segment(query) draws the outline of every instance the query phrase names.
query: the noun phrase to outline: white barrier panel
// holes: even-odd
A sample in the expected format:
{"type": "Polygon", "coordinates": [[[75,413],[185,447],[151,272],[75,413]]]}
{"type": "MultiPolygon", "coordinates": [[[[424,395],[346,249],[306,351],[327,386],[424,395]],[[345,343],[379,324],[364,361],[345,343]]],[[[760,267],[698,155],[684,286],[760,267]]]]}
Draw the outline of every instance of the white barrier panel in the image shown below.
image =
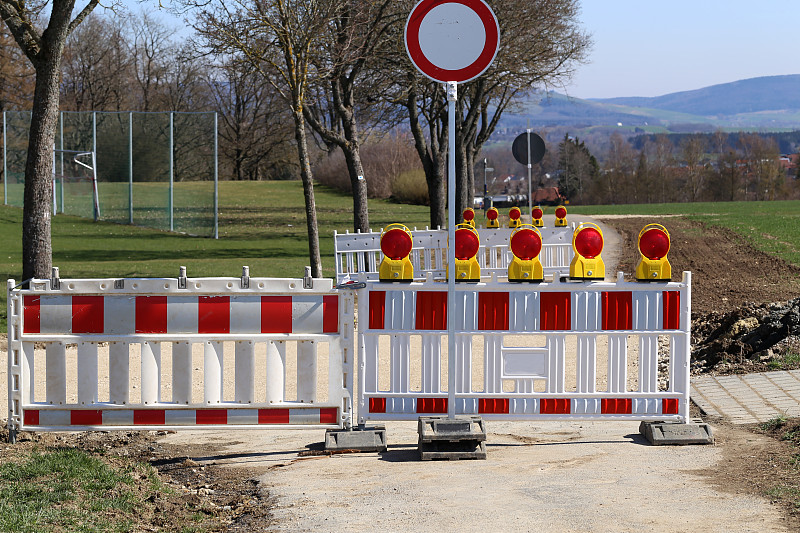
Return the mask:
{"type": "MultiPolygon", "coordinates": [[[[380,245],[380,232],[335,234],[334,235],[337,284],[359,279],[362,272],[368,280],[378,280],[378,269],[382,256],[380,245]]],[[[434,278],[442,279],[446,276],[447,238],[447,230],[418,230],[414,228],[411,232],[413,237],[412,250],[409,257],[414,268],[414,279],[425,279],[430,272],[434,278]]],[[[479,227],[480,246],[477,257],[482,277],[507,277],[508,266],[513,258],[510,248],[510,235],[513,230],[509,228],[488,229],[479,227]]],[[[550,276],[560,272],[564,276],[568,275],[570,263],[574,254],[571,243],[575,224],[565,227],[538,228],[542,234],[543,246],[539,257],[546,275],[550,276]]]]}
{"type": "Polygon", "coordinates": [[[621,273],[618,282],[554,282],[535,285],[491,282],[457,285],[456,349],[454,369],[447,369],[447,286],[433,282],[405,284],[370,282],[359,293],[360,313],[358,346],[360,358],[359,423],[369,420],[413,420],[423,414],[448,414],[448,402],[455,402],[455,413],[509,419],[619,419],[686,422],[689,417],[690,273],[685,272],[681,283],[631,283],[623,281],[621,273]],[[447,372],[455,372],[456,390],[447,391],[447,372]]]}
{"type": "Polygon", "coordinates": [[[254,428],[259,427],[346,427],[351,425],[353,376],[355,296],[351,291],[335,291],[331,280],[315,279],[304,289],[304,279],[240,278],[60,280],[55,288],[50,280],[33,280],[29,290],[14,289],[14,280],[8,281],[9,369],[9,417],[11,430],[142,429],[196,427],[254,428]]]}

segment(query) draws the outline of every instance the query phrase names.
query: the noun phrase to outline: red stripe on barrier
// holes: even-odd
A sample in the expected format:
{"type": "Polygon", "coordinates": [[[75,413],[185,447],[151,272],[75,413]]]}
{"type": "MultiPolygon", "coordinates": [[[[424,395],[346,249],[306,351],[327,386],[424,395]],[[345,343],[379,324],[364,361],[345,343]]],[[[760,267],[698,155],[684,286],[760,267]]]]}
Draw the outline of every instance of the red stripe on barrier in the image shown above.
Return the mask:
{"type": "Polygon", "coordinates": [[[334,407],[335,408],[320,408],[320,424],[338,424],[338,409],[334,407]]]}
{"type": "Polygon", "coordinates": [[[509,414],[509,399],[494,399],[480,398],[478,404],[478,414],[509,414]]]}
{"type": "Polygon", "coordinates": [[[540,294],[540,328],[543,331],[560,330],[571,330],[571,292],[544,292],[540,294]]]}
{"type": "Polygon", "coordinates": [[[632,414],[632,399],[617,399],[611,398],[607,399],[605,398],[601,400],[601,414],[632,414]]]}
{"type": "Polygon", "coordinates": [[[447,291],[417,291],[416,310],[416,329],[421,330],[443,330],[447,329],[447,291]]]}
{"type": "Polygon", "coordinates": [[[39,416],[40,410],[23,410],[23,425],[26,426],[30,425],[33,426],[39,426],[39,416]]]}
{"type": "Polygon", "coordinates": [[[291,296],[262,296],[261,301],[261,333],[292,333],[292,300],[291,296]]]}
{"type": "Polygon", "coordinates": [[[509,292],[480,292],[478,295],[478,330],[486,331],[493,330],[509,330],[509,292]]]}
{"type": "Polygon", "coordinates": [[[546,398],[540,400],[540,414],[571,414],[571,399],[560,399],[546,398]]]}
{"type": "Polygon", "coordinates": [[[679,414],[679,399],[675,398],[664,398],[662,401],[662,414],[679,414]]]}
{"type": "Polygon", "coordinates": [[[323,297],[323,333],[337,333],[339,329],[339,304],[338,295],[328,295],[323,297]]]}
{"type": "Polygon", "coordinates": [[[72,296],[72,333],[102,334],[104,331],[104,296],[72,296]]]}
{"type": "Polygon", "coordinates": [[[258,409],[258,424],[289,424],[289,409],[258,409]]]}
{"type": "Polygon", "coordinates": [[[167,333],[167,296],[137,296],[135,299],[135,333],[145,333],[160,334],[167,333]]]}
{"type": "Polygon", "coordinates": [[[632,315],[632,292],[601,292],[602,311],[601,326],[603,330],[631,330],[633,322],[632,315]]]}
{"type": "Polygon", "coordinates": [[[40,304],[40,296],[23,296],[23,333],[40,333],[40,320],[41,315],[40,304]]]}
{"type": "Polygon", "coordinates": [[[230,333],[230,297],[226,296],[198,296],[198,334],[212,333],[230,333]]]}
{"type": "Polygon", "coordinates": [[[198,409],[196,412],[196,425],[223,425],[227,424],[227,409],[198,409]]]}
{"type": "Polygon", "coordinates": [[[369,400],[369,413],[386,413],[386,398],[371,397],[369,400]]]}
{"type": "Polygon", "coordinates": [[[102,410],[72,410],[70,413],[70,425],[102,425],[102,410]]]}
{"type": "Polygon", "coordinates": [[[436,414],[447,413],[448,407],[448,398],[417,398],[416,412],[419,414],[436,414]]]}
{"type": "Polygon", "coordinates": [[[133,425],[165,425],[165,410],[161,409],[162,410],[133,410],[133,425]]]}
{"type": "Polygon", "coordinates": [[[375,329],[380,330],[384,329],[385,323],[385,307],[386,291],[370,291],[369,296],[369,329],[375,329]]]}
{"type": "Polygon", "coordinates": [[[663,291],[663,329],[671,329],[673,330],[680,329],[680,291],[663,291]]]}

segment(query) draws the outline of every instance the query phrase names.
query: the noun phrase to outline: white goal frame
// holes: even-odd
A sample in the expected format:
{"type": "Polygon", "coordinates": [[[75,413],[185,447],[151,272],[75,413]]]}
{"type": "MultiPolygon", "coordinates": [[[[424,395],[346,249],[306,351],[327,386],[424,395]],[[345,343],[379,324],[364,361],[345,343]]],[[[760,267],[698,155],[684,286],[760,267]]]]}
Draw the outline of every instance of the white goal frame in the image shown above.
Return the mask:
{"type": "Polygon", "coordinates": [[[96,151],[82,151],[59,149],[54,149],[52,189],[53,195],[53,215],[57,214],[59,202],[57,201],[60,199],[61,213],[64,214],[64,197],[63,193],[65,180],[90,179],[92,183],[93,205],[93,217],[95,222],[99,220],[100,215],[99,196],[97,182],[97,178],[96,151]],[[64,172],[64,155],[69,153],[72,157],[72,162],[91,171],[91,175],[85,178],[82,176],[68,176],[56,174],[56,158],[59,154],[61,158],[61,171],[64,172]],[[61,180],[60,195],[59,199],[57,195],[57,180],[61,180]],[[85,162],[78,158],[90,157],[90,162],[85,162]]]}

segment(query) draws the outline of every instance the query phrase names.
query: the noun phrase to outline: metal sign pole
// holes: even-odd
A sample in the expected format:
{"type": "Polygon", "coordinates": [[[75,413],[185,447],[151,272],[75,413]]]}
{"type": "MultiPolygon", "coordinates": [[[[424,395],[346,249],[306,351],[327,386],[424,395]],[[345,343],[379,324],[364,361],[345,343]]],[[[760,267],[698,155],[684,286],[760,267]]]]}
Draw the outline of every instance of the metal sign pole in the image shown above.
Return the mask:
{"type": "Polygon", "coordinates": [[[532,175],[531,142],[531,131],[528,126],[527,130],[527,154],[528,186],[528,198],[529,214],[531,217],[531,223],[533,223],[532,210],[532,180],[531,173],[532,175]]]}
{"type": "Polygon", "coordinates": [[[455,330],[456,306],[455,283],[455,222],[456,218],[455,207],[455,184],[456,176],[455,153],[456,146],[455,131],[455,124],[457,89],[457,82],[448,82],[446,86],[448,105],[448,138],[449,142],[448,149],[448,260],[448,292],[447,315],[448,339],[448,418],[455,419],[456,390],[456,360],[455,353],[456,349],[455,330]]]}

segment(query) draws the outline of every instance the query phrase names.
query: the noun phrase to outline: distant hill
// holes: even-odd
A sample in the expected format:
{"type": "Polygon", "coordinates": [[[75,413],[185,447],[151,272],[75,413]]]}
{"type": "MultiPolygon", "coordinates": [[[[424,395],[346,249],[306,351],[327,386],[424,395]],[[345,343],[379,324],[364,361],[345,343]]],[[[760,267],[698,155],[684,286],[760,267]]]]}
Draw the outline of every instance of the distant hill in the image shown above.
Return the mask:
{"type": "Polygon", "coordinates": [[[593,102],[643,108],[658,109],[703,116],[727,116],[751,113],[792,109],[800,109],[800,74],[779,76],[759,77],[711,86],[696,90],[679,92],[656,97],[622,97],[606,99],[592,99],[593,102]]]}
{"type": "Polygon", "coordinates": [[[552,91],[535,93],[515,110],[504,113],[494,138],[500,140],[518,132],[529,124],[534,128],[568,128],[570,132],[593,128],[615,128],[639,133],[712,131],[717,128],[773,130],[789,130],[800,129],[800,74],[755,78],[654,97],[625,97],[602,99],[581,99],[569,97],[552,91]]]}

